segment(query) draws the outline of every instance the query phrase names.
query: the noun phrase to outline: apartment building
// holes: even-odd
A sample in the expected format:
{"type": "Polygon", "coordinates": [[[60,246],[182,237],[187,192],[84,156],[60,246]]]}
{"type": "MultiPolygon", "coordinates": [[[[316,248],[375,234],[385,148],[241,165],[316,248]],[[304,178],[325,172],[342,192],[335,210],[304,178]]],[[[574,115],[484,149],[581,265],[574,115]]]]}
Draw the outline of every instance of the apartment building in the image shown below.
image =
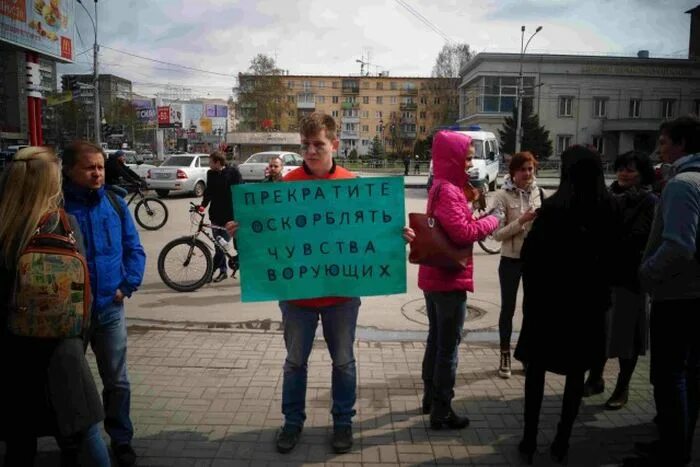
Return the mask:
{"type": "MultiPolygon", "coordinates": [[[[278,103],[277,116],[261,127],[256,110],[258,104],[239,98],[239,129],[243,131],[258,131],[262,129],[272,129],[282,132],[297,132],[299,118],[315,111],[322,111],[334,117],[338,123],[340,143],[338,153],[340,157],[348,157],[354,148],[360,156],[369,152],[374,137],[379,137],[387,153],[411,153],[417,140],[425,139],[436,126],[455,123],[457,115],[457,102],[456,80],[435,78],[376,76],[348,76],[282,75],[281,80],[285,90],[284,98],[280,94],[274,98],[278,103]]],[[[240,86],[250,92],[255,89],[259,76],[240,74],[239,78],[240,86]]]]}

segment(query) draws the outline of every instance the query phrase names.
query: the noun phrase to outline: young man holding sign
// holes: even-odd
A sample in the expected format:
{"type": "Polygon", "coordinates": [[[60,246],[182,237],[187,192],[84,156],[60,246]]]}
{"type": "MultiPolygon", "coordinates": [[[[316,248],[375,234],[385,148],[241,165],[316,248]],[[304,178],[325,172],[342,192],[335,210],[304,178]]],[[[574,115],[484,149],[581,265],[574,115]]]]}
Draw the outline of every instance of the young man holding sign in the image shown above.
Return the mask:
{"type": "MultiPolygon", "coordinates": [[[[309,299],[280,301],[279,305],[282,312],[284,336],[287,353],[284,365],[282,407],[285,420],[276,440],[277,450],[282,453],[290,452],[298,443],[306,416],[305,405],[307,382],[307,366],[319,319],[322,325],[324,337],[332,359],[332,411],[334,427],[332,445],[336,453],[347,453],[353,446],[352,420],[356,398],[356,367],[353,347],[360,301],[359,297],[318,297],[309,299]]],[[[305,164],[284,176],[283,181],[300,181],[355,178],[352,173],[336,164],[332,156],[339,146],[336,124],[331,116],[317,112],[300,120],[301,149],[305,164]]],[[[230,222],[226,226],[232,235],[238,228],[237,222],[230,222]]]]}

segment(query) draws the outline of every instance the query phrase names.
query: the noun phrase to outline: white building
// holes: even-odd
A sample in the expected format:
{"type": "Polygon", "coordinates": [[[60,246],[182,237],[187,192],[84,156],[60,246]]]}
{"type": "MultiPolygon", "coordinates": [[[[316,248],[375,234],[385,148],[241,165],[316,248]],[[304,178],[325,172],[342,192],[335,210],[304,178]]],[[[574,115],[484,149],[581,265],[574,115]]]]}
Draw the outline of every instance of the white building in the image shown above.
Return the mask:
{"type": "MultiPolygon", "coordinates": [[[[684,115],[700,113],[700,62],[688,59],[666,59],[648,58],[648,52],[641,51],[638,57],[630,57],[530,54],[522,55],[525,97],[532,99],[533,111],[539,115],[540,122],[550,133],[555,157],[572,144],[593,144],[607,160],[634,148],[651,153],[655,147],[659,125],[665,120],[684,115]]],[[[482,53],[473,58],[461,71],[459,124],[463,126],[477,124],[495,133],[502,128],[504,117],[511,116],[516,100],[521,54],[482,53]]]]}

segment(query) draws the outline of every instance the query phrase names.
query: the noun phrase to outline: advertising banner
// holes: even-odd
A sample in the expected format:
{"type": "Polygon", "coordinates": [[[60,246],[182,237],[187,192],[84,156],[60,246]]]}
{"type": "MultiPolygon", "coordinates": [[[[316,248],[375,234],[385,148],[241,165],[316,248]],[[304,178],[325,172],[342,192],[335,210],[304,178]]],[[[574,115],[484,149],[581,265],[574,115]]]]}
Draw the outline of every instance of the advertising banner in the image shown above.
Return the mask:
{"type": "Polygon", "coordinates": [[[63,62],[72,62],[74,58],[74,16],[75,0],[0,0],[0,41],[7,42],[28,50],[34,51],[56,59],[63,62]]]}
{"type": "Polygon", "coordinates": [[[74,97],[74,93],[70,91],[46,96],[46,105],[49,107],[58,105],[72,101],[74,97]]]}
{"type": "Polygon", "coordinates": [[[402,177],[380,177],[304,182],[289,182],[234,185],[232,189],[236,220],[240,225],[237,235],[241,272],[242,302],[299,299],[332,296],[350,297],[404,293],[406,289],[406,246],[401,234],[405,221],[404,185],[402,177]]]}
{"type": "Polygon", "coordinates": [[[201,128],[201,132],[207,134],[211,134],[212,132],[212,119],[210,118],[201,118],[199,122],[199,127],[201,128]]]}
{"type": "Polygon", "coordinates": [[[161,106],[157,107],[158,123],[159,128],[172,128],[181,129],[182,127],[183,110],[181,105],[172,105],[166,106],[161,106]]]}
{"type": "Polygon", "coordinates": [[[154,104],[152,100],[148,99],[135,99],[131,101],[135,110],[136,118],[139,122],[144,123],[153,124],[156,120],[157,112],[154,104]]]}
{"type": "Polygon", "coordinates": [[[167,106],[159,106],[157,109],[158,124],[159,128],[170,128],[170,108],[167,106]]]}

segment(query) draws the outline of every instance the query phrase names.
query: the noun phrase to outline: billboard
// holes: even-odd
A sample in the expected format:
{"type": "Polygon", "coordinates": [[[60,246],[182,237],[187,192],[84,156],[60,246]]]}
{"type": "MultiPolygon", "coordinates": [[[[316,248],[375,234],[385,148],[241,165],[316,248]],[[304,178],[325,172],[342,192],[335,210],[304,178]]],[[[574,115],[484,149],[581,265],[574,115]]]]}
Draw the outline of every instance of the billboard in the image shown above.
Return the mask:
{"type": "Polygon", "coordinates": [[[132,99],[132,104],[135,109],[137,121],[143,123],[152,124],[155,122],[157,113],[153,101],[150,99],[132,99]]]}
{"type": "Polygon", "coordinates": [[[205,104],[204,109],[205,107],[205,113],[204,111],[206,117],[227,117],[228,111],[228,107],[225,105],[205,104]]]}
{"type": "Polygon", "coordinates": [[[34,51],[56,59],[63,62],[72,62],[74,58],[74,15],[75,1],[71,0],[0,0],[0,41],[7,42],[28,50],[34,51]]]}
{"type": "Polygon", "coordinates": [[[157,108],[158,128],[182,128],[182,115],[183,111],[181,105],[170,105],[168,106],[160,106],[157,108]]]}

